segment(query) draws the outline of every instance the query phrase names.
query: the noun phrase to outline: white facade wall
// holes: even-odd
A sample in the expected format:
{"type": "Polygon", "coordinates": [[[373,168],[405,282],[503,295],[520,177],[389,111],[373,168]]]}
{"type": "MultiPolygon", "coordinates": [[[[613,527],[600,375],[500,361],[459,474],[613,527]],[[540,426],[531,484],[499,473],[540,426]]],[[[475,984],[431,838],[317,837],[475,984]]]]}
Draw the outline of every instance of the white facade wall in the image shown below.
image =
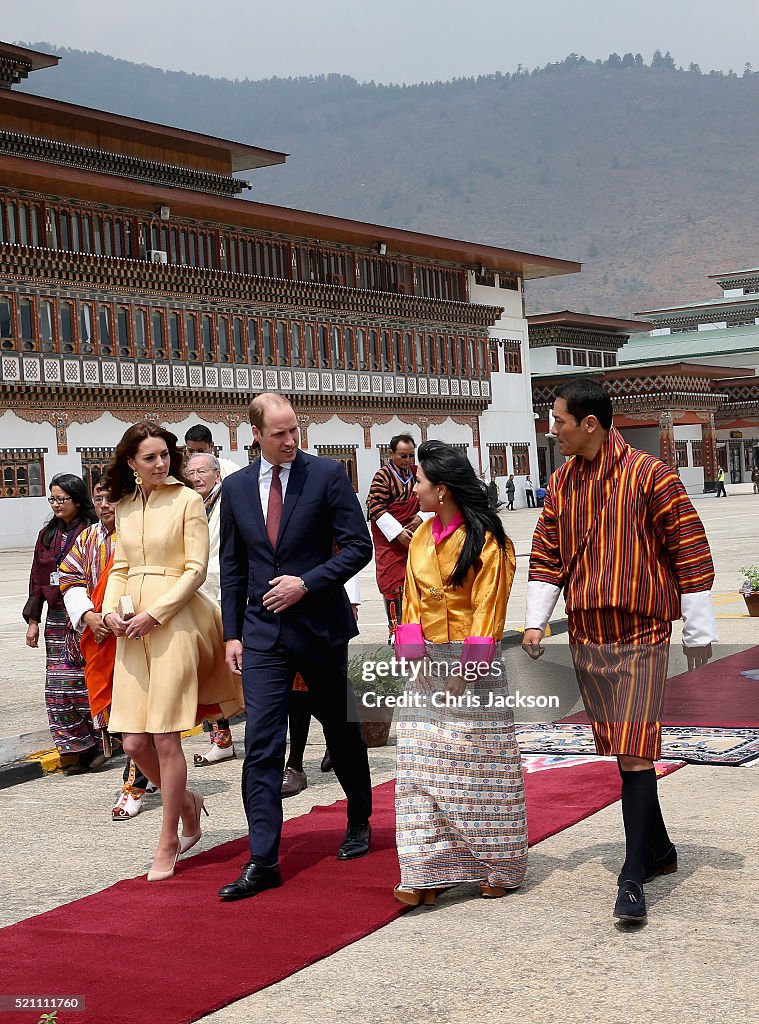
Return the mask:
{"type": "Polygon", "coordinates": [[[686,441],[688,452],[688,466],[679,468],[680,479],[688,492],[702,493],[704,489],[704,472],[703,467],[694,466],[693,459],[692,441],[702,441],[702,429],[700,425],[675,425],[673,429],[675,441],[686,441]]]}
{"type": "MultiPolygon", "coordinates": [[[[0,427],[4,448],[46,448],[44,463],[45,495],[40,497],[5,498],[0,505],[0,550],[31,546],[51,511],[46,500],[52,478],[59,473],[82,475],[82,456],[77,448],[100,447],[115,447],[130,424],[107,413],[88,423],[71,422],[67,429],[68,454],[58,454],[55,428],[50,423],[32,423],[7,410],[0,418],[0,427]]],[[[211,429],[215,444],[221,448],[221,455],[241,465],[247,464],[248,457],[243,446],[252,442],[252,432],[249,424],[241,425],[238,431],[238,452],[231,452],[228,426],[222,423],[205,423],[211,429]]],[[[194,424],[204,422],[199,416],[194,415],[183,422],[167,424],[182,445],[186,430],[194,424]]]]}
{"type": "MultiPolygon", "coordinates": [[[[555,373],[559,368],[557,362],[557,346],[542,347],[530,349],[531,367],[532,373],[536,375],[555,373]]],[[[571,366],[565,368],[571,371],[571,366]]]]}
{"type": "MultiPolygon", "coordinates": [[[[489,443],[504,443],[508,445],[507,457],[508,473],[513,472],[513,457],[510,445],[525,442],[529,447],[530,474],[533,484],[537,488],[538,469],[534,414],[532,405],[531,374],[536,371],[531,361],[536,353],[529,346],[527,322],[524,315],[522,290],[503,289],[476,285],[474,275],[470,274],[469,289],[472,302],[504,307],[502,315],[489,332],[491,339],[520,342],[522,374],[505,373],[504,368],[504,355],[502,347],[499,352],[499,372],[491,372],[491,405],[480,417],[480,440],[484,471],[489,471],[489,443]]],[[[524,492],[524,476],[516,478],[515,506],[526,506],[524,492]]],[[[506,477],[500,476],[496,478],[502,500],[504,496],[503,487],[506,477]]],[[[555,350],[545,350],[552,352],[555,362],[555,350]]]]}

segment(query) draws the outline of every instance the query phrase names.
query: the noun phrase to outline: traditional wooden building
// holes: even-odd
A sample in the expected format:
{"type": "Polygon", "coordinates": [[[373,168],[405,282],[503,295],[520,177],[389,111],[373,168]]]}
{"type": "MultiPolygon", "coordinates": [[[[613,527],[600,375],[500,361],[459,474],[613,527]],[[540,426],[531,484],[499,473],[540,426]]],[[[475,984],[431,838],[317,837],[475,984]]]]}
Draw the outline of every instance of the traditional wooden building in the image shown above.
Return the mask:
{"type": "Polygon", "coordinates": [[[549,431],[549,413],[557,386],[584,374],[598,376],[613,398],[616,425],[632,445],[657,455],[676,468],[687,489],[693,492],[714,491],[718,466],[731,470],[732,483],[748,482],[753,466],[759,463],[759,443],[755,437],[759,416],[759,380],[755,372],[758,352],[747,346],[733,349],[746,357],[746,366],[731,361],[719,364],[719,353],[709,351],[715,340],[713,334],[663,336],[652,311],[643,322],[564,312],[528,317],[530,346],[539,350],[538,359],[533,354],[533,402],[535,410],[540,477],[544,481],[563,459],[549,431]]]}
{"type": "Polygon", "coordinates": [[[46,514],[46,484],[57,471],[98,476],[127,424],[145,416],[166,423],[180,435],[197,421],[210,424],[217,447],[242,463],[252,440],[246,414],[250,396],[266,388],[287,394],[299,415],[304,449],[341,459],[363,497],[390,435],[405,428],[420,441],[430,435],[463,445],[476,466],[486,472],[489,463],[506,472],[529,471],[536,458],[523,287],[525,280],[580,271],[578,263],[241,200],[244,172],[284,162],[284,154],[31,95],[10,88],[30,72],[57,63],[56,57],[0,43],[0,410],[4,447],[0,449],[5,547],[30,543],[46,514]]]}

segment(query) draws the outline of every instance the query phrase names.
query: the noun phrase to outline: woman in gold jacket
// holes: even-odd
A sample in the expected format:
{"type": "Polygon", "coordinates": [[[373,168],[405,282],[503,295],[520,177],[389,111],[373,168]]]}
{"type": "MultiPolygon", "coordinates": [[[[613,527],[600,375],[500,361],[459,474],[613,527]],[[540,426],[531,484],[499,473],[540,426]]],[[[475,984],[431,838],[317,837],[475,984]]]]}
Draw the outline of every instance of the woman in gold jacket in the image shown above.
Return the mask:
{"type": "Polygon", "coordinates": [[[124,748],[162,793],[164,822],[148,881],[157,881],[172,877],[177,857],[195,845],[201,837],[199,814],[204,808],[203,797],[186,789],[187,773],[180,732],[191,728],[209,712],[229,716],[239,709],[235,683],[225,663],[220,613],[216,605],[198,591],[208,570],[209,534],[202,498],[184,482],[176,436],[157,424],[142,421],[126,430],[107,473],[106,484],[116,508],[116,544],[114,562],[103,603],[104,622],[117,636],[110,729],[123,734],[124,748]],[[127,619],[119,611],[122,597],[130,597],[135,614],[127,619]],[[180,816],[183,824],[182,836],[177,835],[180,816]]]}
{"type": "Polygon", "coordinates": [[[401,884],[394,890],[397,900],[413,905],[434,903],[437,891],[464,882],[479,882],[482,897],[500,897],[523,882],[527,857],[527,830],[523,777],[503,665],[496,656],[503,635],[506,607],[515,571],[514,550],[495,511],[490,508],[487,493],[464,454],[439,441],[427,441],[419,447],[416,490],[422,511],[438,513],[419,527],[410,543],[403,603],[403,622],[396,631],[396,657],[423,661],[420,673],[406,680],[412,710],[398,722],[396,822],[401,884]]]}

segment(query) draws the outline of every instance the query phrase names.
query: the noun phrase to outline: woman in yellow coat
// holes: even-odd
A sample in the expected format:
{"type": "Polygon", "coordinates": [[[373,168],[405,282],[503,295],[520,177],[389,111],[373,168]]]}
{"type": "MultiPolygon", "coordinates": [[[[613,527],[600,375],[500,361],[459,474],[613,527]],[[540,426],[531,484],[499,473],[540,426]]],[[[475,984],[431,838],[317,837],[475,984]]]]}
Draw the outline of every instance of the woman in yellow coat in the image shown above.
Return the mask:
{"type": "Polygon", "coordinates": [[[495,511],[489,507],[488,494],[464,454],[439,441],[427,441],[419,447],[416,491],[422,511],[438,513],[419,527],[410,543],[403,604],[403,621],[396,632],[396,656],[424,662],[418,676],[407,681],[413,710],[398,723],[396,822],[401,881],[394,894],[399,901],[413,905],[434,903],[436,891],[465,882],[479,882],[483,897],[500,897],[523,882],[527,857],[527,831],[523,776],[502,662],[496,657],[504,628],[506,608],[515,570],[514,550],[495,511]]]}
{"type": "Polygon", "coordinates": [[[104,623],[118,636],[109,729],[123,734],[124,748],[152,782],[161,788],[163,804],[162,830],[148,881],[171,878],[177,858],[201,839],[200,812],[205,809],[201,795],[186,790],[187,772],[180,734],[212,711],[229,716],[239,709],[235,684],[225,663],[220,612],[214,603],[198,592],[208,570],[209,534],[203,500],[183,479],[176,435],[156,424],[142,421],[126,430],[107,473],[106,484],[116,508],[116,549],[103,604],[104,623]],[[135,615],[122,618],[122,597],[130,597],[135,615]],[[180,816],[183,824],[183,836],[177,835],[180,816]]]}

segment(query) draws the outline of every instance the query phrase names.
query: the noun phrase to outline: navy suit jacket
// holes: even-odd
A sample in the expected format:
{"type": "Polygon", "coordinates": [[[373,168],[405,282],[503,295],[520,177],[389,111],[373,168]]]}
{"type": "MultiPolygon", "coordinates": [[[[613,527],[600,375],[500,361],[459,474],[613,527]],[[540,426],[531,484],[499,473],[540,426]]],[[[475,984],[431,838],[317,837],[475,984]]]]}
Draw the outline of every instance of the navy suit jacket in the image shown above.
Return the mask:
{"type": "Polygon", "coordinates": [[[342,465],[331,459],[313,457],[298,450],[291,466],[276,546],[272,547],[267,534],[259,492],[260,461],[225,478],[222,490],[220,528],[221,603],[225,640],[240,639],[250,650],[269,651],[280,639],[288,649],[306,651],[319,644],[342,645],[359,632],[343,585],[372,559],[372,543],[359,501],[342,465]],[[301,576],[310,591],[297,603],[279,615],[266,610],[261,599],[271,587],[269,580],[281,575],[301,576]]]}

